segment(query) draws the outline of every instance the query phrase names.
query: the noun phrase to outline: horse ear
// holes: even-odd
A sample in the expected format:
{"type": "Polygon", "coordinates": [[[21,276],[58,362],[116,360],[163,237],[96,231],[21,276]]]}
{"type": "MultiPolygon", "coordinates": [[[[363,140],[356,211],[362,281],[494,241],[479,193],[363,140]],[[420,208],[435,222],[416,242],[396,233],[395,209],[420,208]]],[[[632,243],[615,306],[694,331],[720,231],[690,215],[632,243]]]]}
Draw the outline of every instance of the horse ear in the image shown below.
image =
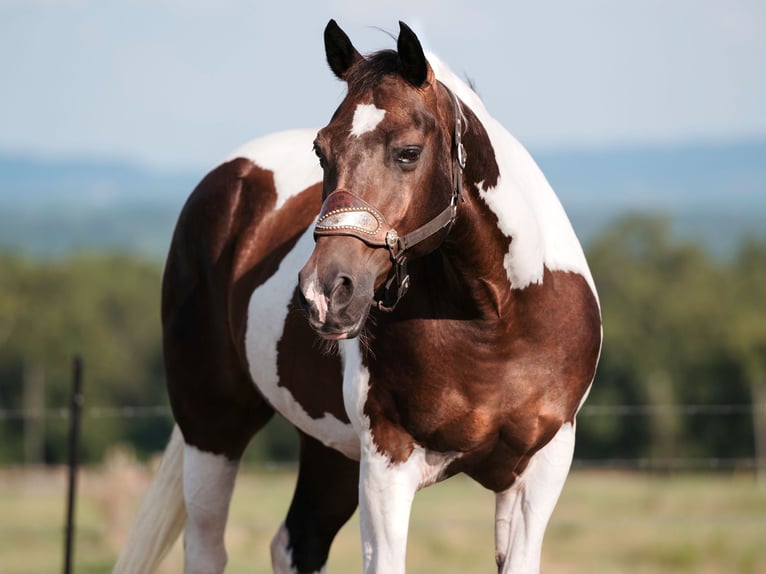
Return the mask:
{"type": "Polygon", "coordinates": [[[327,61],[331,69],[338,78],[343,80],[347,71],[358,61],[363,58],[354,47],[346,34],[338,25],[334,19],[331,19],[326,26],[324,33],[324,41],[327,61]]]}
{"type": "Polygon", "coordinates": [[[428,78],[428,73],[429,67],[423,50],[419,40],[411,28],[404,23],[400,21],[400,33],[397,43],[397,47],[402,68],[402,74],[407,81],[414,86],[419,87],[423,85],[428,78]]]}

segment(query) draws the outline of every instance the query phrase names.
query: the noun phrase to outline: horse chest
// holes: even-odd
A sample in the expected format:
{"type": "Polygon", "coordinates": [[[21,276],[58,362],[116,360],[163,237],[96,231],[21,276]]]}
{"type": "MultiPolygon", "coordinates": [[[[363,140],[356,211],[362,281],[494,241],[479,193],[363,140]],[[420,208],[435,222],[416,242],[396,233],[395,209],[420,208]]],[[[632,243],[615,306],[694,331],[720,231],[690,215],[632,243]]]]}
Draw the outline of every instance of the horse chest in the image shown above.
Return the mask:
{"type": "Polygon", "coordinates": [[[414,442],[433,450],[468,452],[480,446],[495,432],[502,414],[503,377],[499,374],[507,369],[506,361],[500,358],[489,358],[486,353],[460,343],[462,338],[443,337],[446,333],[457,334],[458,327],[452,328],[447,324],[435,328],[443,334],[436,337],[429,337],[429,329],[416,328],[411,334],[400,330],[376,341],[367,357],[366,367],[369,371],[369,381],[362,409],[369,422],[371,431],[378,436],[381,448],[395,452],[406,452],[408,443],[414,442]]]}
{"type": "Polygon", "coordinates": [[[573,383],[567,369],[569,351],[558,341],[543,345],[536,333],[554,329],[541,327],[526,314],[524,335],[509,329],[507,322],[502,323],[439,320],[389,323],[384,319],[379,324],[381,332],[373,342],[367,366],[370,372],[369,389],[365,398],[364,411],[379,447],[395,458],[405,458],[414,443],[439,452],[459,452],[468,458],[481,459],[494,458],[493,468],[506,467],[503,476],[510,475],[520,457],[539,448],[572,414],[581,398],[583,383],[573,383]]]}
{"type": "Polygon", "coordinates": [[[363,408],[371,438],[378,450],[394,463],[402,463],[421,450],[433,456],[437,454],[444,463],[439,472],[441,477],[464,471],[489,489],[500,491],[510,486],[537,450],[549,441],[564,422],[566,416],[558,403],[556,390],[542,391],[542,386],[551,382],[551,377],[537,378],[531,385],[528,372],[511,360],[491,362],[468,361],[453,369],[447,360],[432,365],[432,374],[409,380],[371,377],[363,408]]]}

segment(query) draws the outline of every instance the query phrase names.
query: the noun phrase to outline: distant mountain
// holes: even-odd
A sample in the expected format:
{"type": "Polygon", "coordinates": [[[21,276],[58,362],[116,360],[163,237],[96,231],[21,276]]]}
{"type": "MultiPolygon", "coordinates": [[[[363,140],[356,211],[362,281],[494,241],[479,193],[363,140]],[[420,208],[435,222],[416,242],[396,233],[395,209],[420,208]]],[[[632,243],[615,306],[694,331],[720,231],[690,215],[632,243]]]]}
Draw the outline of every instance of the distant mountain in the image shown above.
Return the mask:
{"type": "Polygon", "coordinates": [[[557,192],[582,240],[586,243],[607,224],[622,213],[633,212],[664,213],[670,218],[678,235],[701,242],[714,252],[724,255],[735,248],[745,236],[766,237],[766,140],[741,141],[686,145],[623,148],[600,150],[577,150],[543,151],[534,154],[538,163],[557,192]]]}
{"type": "Polygon", "coordinates": [[[752,140],[728,143],[626,148],[599,150],[543,152],[536,154],[536,159],[552,184],[567,201],[597,206],[602,209],[655,209],[680,210],[698,207],[724,207],[728,205],[747,207],[766,206],[766,140],[752,140]]]}
{"type": "Polygon", "coordinates": [[[22,156],[0,155],[0,207],[37,208],[46,208],[54,204],[59,208],[81,208],[106,207],[117,204],[178,202],[186,196],[202,174],[169,172],[154,170],[126,162],[91,159],[45,159],[22,156]]]}
{"type": "Polygon", "coordinates": [[[27,157],[0,156],[0,248],[17,250],[34,255],[62,255],[75,250],[119,250],[136,252],[155,257],[164,257],[177,216],[186,198],[204,173],[163,172],[124,162],[89,159],[75,160],[51,160],[27,157]]]}
{"type": "MultiPolygon", "coordinates": [[[[701,241],[717,252],[728,252],[747,234],[766,236],[766,139],[725,143],[590,150],[531,151],[561,199],[579,235],[586,243],[616,217],[631,210],[668,213],[678,233],[701,241]]],[[[36,255],[61,255],[76,249],[117,249],[164,257],[176,218],[185,199],[206,171],[164,172],[125,162],[94,160],[53,160],[0,154],[0,249],[13,249],[36,255]]]]}

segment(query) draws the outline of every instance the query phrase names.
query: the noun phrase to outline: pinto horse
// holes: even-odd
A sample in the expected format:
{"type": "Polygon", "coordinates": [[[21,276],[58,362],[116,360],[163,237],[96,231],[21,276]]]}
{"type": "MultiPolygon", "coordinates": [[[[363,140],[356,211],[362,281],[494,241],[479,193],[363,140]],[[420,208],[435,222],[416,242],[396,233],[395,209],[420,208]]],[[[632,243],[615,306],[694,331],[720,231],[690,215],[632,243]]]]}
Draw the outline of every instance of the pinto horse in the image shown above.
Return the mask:
{"type": "Polygon", "coordinates": [[[317,132],[297,131],[268,136],[243,147],[203,179],[183,208],[169,251],[162,291],[163,342],[169,395],[177,428],[115,572],[150,572],[185,525],[185,573],[220,573],[225,567],[224,529],[239,460],[252,436],[278,411],[299,430],[300,466],[292,504],[271,545],[273,569],[279,574],[323,572],[332,539],[359,506],[364,572],[403,574],[410,506],[417,490],[461,472],[496,493],[495,544],[498,573],[539,572],[543,534],[571,465],[577,413],[590,388],[600,352],[601,322],[596,290],[579,242],[555,194],[527,152],[489,115],[477,95],[433,56],[426,56],[416,35],[402,23],[396,48],[363,57],[333,20],[324,31],[327,62],[349,90],[327,126],[317,132]]]}

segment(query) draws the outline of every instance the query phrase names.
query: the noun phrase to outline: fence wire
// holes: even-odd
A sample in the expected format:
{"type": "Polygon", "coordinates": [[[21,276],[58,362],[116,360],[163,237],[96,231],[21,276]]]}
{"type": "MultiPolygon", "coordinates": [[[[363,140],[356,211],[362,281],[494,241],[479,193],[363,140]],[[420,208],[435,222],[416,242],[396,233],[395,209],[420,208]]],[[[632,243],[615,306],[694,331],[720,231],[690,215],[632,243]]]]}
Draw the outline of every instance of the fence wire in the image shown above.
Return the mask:
{"type": "MultiPolygon", "coordinates": [[[[630,458],[574,459],[572,468],[587,469],[657,471],[766,471],[766,460],[755,458],[630,458]]],[[[702,416],[722,416],[761,415],[766,414],[766,403],[703,404],[618,404],[584,405],[577,417],[649,417],[657,415],[702,416]]],[[[129,419],[166,418],[173,417],[169,405],[137,405],[133,406],[92,406],[83,410],[84,417],[91,419],[107,419],[114,418],[129,419]]],[[[65,407],[52,407],[43,409],[0,409],[0,421],[47,420],[66,420],[69,416],[69,409],[65,407]]]]}
{"type": "MultiPolygon", "coordinates": [[[[610,416],[649,416],[661,414],[672,414],[688,416],[708,415],[721,416],[766,413],[766,404],[737,403],[739,404],[636,404],[584,405],[577,417],[610,416]]],[[[95,406],[84,409],[84,416],[92,418],[146,418],[171,416],[170,406],[165,405],[137,406],[95,406]]],[[[66,407],[51,407],[43,409],[0,409],[0,420],[47,419],[67,418],[70,410],[66,407]]]]}

